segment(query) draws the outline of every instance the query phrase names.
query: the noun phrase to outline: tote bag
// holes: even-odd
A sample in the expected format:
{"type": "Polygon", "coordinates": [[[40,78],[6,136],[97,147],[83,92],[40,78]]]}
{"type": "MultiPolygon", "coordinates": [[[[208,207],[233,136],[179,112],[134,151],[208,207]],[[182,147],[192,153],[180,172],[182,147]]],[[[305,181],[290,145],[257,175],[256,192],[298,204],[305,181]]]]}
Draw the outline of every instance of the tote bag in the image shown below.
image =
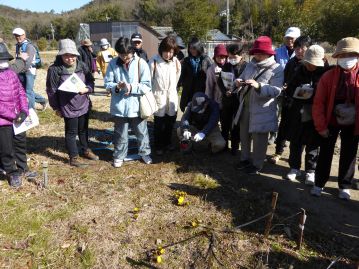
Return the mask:
{"type": "MultiPolygon", "coordinates": [[[[141,96],[140,99],[140,116],[142,119],[146,119],[155,113],[158,109],[158,107],[153,93],[151,89],[150,91],[149,91],[141,96]]],[[[140,83],[140,60],[139,58],[138,65],[138,77],[140,83]]]]}

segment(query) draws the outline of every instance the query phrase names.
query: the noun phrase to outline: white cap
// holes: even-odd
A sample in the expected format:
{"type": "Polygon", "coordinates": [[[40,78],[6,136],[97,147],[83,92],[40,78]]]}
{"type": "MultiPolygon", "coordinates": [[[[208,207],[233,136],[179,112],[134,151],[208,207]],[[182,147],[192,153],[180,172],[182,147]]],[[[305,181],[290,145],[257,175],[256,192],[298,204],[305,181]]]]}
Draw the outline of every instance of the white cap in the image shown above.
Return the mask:
{"type": "Polygon", "coordinates": [[[107,39],[106,38],[102,38],[100,41],[100,46],[104,46],[109,45],[109,43],[107,39]]]}
{"type": "Polygon", "coordinates": [[[300,29],[297,27],[289,27],[286,32],[285,35],[285,37],[288,37],[295,38],[295,39],[299,37],[301,33],[300,34],[300,29]]]}
{"type": "Polygon", "coordinates": [[[25,31],[21,28],[15,28],[12,33],[13,35],[17,35],[22,36],[20,35],[25,35],[25,31]]]}

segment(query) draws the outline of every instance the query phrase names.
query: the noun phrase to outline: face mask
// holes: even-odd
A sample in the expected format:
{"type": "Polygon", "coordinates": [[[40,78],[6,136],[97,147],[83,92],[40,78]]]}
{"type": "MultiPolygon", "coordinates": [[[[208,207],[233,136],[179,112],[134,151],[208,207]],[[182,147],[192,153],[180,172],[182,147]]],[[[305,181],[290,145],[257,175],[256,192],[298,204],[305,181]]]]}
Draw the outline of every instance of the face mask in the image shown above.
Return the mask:
{"type": "Polygon", "coordinates": [[[0,60],[0,69],[5,69],[9,67],[9,65],[8,61],[4,60],[0,60]]]}
{"type": "Polygon", "coordinates": [[[239,62],[239,60],[235,59],[230,59],[228,60],[231,65],[237,65],[239,62]]]}
{"type": "Polygon", "coordinates": [[[109,46],[110,45],[104,45],[106,46],[102,46],[103,51],[104,50],[107,50],[109,46]]]}
{"type": "Polygon", "coordinates": [[[338,61],[338,65],[344,69],[350,69],[356,65],[358,61],[358,57],[349,57],[347,58],[339,58],[338,61]]]}

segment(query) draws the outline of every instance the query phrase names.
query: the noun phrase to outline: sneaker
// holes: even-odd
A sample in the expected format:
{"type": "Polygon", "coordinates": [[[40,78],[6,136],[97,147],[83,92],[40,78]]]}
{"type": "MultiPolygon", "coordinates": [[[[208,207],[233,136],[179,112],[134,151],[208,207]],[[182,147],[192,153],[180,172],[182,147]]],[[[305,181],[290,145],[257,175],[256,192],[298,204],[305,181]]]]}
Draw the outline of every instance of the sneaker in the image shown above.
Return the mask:
{"type": "Polygon", "coordinates": [[[34,179],[38,176],[38,173],[35,171],[27,171],[22,174],[25,178],[29,180],[34,179]]]}
{"type": "Polygon", "coordinates": [[[10,186],[16,188],[20,187],[22,185],[22,181],[20,176],[18,175],[12,175],[10,176],[8,181],[10,186]]]}
{"type": "Polygon", "coordinates": [[[311,190],[310,191],[311,195],[318,197],[322,196],[321,195],[321,191],[322,193],[323,188],[317,187],[318,186],[313,186],[311,190]]]}
{"type": "Polygon", "coordinates": [[[113,164],[114,167],[117,168],[121,167],[123,164],[123,160],[121,159],[114,159],[113,164]]]}
{"type": "Polygon", "coordinates": [[[275,164],[280,160],[280,155],[278,154],[273,154],[268,160],[270,163],[275,164]]]}
{"type": "Polygon", "coordinates": [[[245,173],[249,175],[255,175],[260,174],[260,170],[262,170],[253,165],[249,165],[251,166],[247,166],[244,170],[245,173]]]}
{"type": "Polygon", "coordinates": [[[305,176],[305,185],[315,186],[314,185],[315,179],[315,173],[313,172],[307,172],[305,176]]]}
{"type": "Polygon", "coordinates": [[[350,200],[350,190],[348,189],[339,189],[339,198],[345,200],[350,200]]]}
{"type": "Polygon", "coordinates": [[[297,169],[291,169],[287,175],[286,174],[286,179],[290,180],[291,181],[297,181],[296,178],[296,177],[301,175],[300,171],[297,169]]]}
{"type": "Polygon", "coordinates": [[[241,160],[237,166],[236,164],[236,168],[239,170],[242,170],[247,168],[248,167],[252,165],[250,161],[246,160],[242,161],[241,160]]]}
{"type": "Polygon", "coordinates": [[[142,156],[142,160],[143,160],[145,164],[152,164],[152,160],[150,156],[151,155],[144,155],[146,156],[142,156]]]}
{"type": "Polygon", "coordinates": [[[70,160],[70,162],[69,162],[71,166],[80,167],[84,167],[88,166],[88,164],[80,162],[79,157],[77,156],[73,157],[71,157],[70,160]]]}
{"type": "Polygon", "coordinates": [[[95,161],[99,160],[99,157],[93,153],[90,149],[86,149],[88,150],[85,150],[83,156],[84,154],[84,157],[90,160],[94,160],[95,161]]]}
{"type": "Polygon", "coordinates": [[[42,111],[45,111],[47,109],[48,105],[48,101],[46,99],[43,103],[39,103],[41,104],[41,108],[38,110],[42,111]]]}

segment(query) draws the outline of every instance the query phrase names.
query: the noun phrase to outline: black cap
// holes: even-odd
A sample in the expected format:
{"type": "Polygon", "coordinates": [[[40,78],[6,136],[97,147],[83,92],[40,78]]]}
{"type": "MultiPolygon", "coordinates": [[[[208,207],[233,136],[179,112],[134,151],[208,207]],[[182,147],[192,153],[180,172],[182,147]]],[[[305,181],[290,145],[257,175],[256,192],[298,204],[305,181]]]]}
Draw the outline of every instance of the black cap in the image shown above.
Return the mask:
{"type": "Polygon", "coordinates": [[[133,35],[132,33],[131,39],[132,43],[134,41],[138,41],[142,42],[142,35],[139,33],[134,33],[133,35]]]}
{"type": "Polygon", "coordinates": [[[9,53],[6,46],[3,42],[0,42],[0,60],[11,60],[15,58],[10,54],[9,53]]]}

